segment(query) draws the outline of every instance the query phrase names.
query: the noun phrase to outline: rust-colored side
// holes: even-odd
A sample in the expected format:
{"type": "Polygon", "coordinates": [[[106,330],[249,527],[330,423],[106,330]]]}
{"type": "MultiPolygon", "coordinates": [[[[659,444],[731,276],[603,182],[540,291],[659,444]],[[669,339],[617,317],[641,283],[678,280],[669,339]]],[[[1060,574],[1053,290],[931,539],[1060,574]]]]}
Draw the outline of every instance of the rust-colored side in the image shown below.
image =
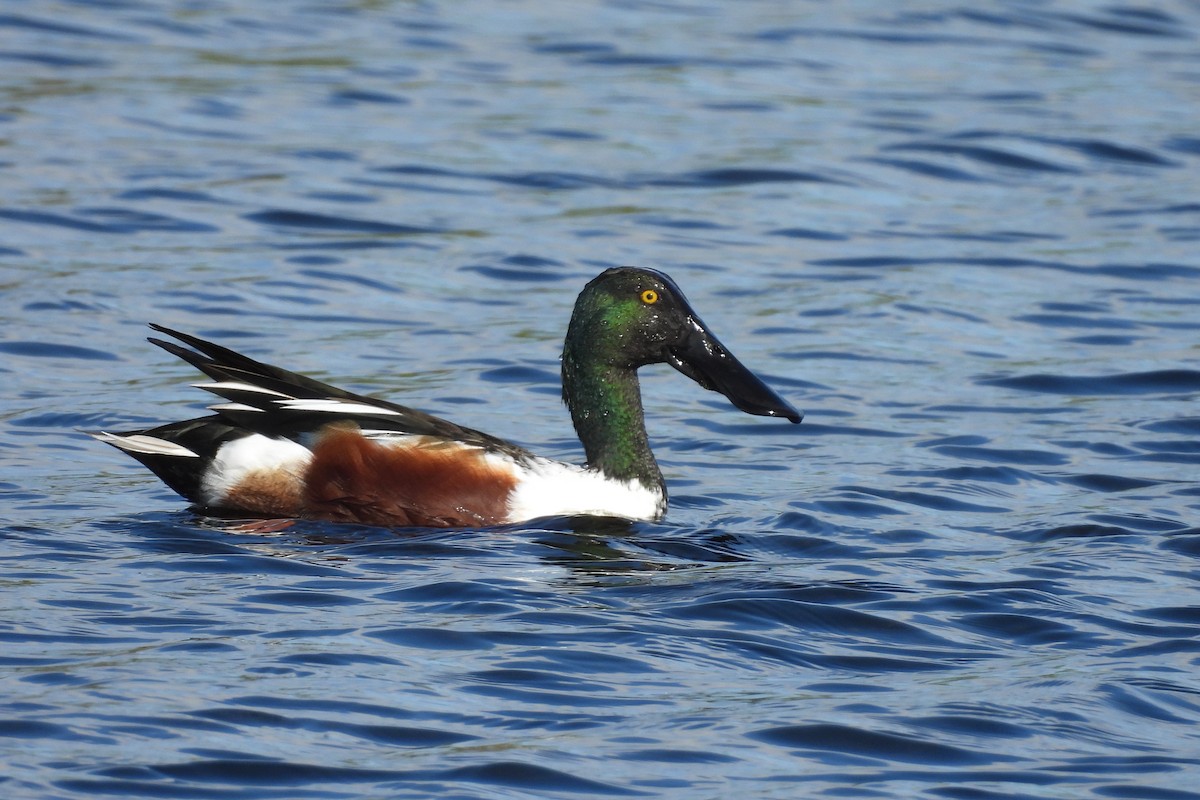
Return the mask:
{"type": "Polygon", "coordinates": [[[402,445],[380,443],[364,438],[357,428],[331,427],[317,440],[303,486],[303,516],[308,518],[386,526],[475,527],[503,523],[507,512],[507,500],[517,481],[509,470],[488,463],[479,449],[424,437],[402,445]]]}
{"type": "Polygon", "coordinates": [[[283,468],[259,470],[250,474],[239,483],[228,490],[220,502],[221,507],[271,517],[300,517],[303,510],[303,482],[293,471],[283,468]]]}

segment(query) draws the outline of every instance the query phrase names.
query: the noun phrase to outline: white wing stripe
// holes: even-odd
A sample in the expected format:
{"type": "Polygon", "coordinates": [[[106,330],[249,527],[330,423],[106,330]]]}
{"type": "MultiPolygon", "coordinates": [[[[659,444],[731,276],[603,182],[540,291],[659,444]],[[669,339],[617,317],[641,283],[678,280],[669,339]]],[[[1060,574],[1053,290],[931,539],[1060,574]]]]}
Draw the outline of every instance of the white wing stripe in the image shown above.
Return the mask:
{"type": "Polygon", "coordinates": [[[209,406],[209,410],[218,411],[253,412],[263,412],[263,409],[240,403],[234,403],[230,403],[216,404],[209,406]]]}
{"type": "Polygon", "coordinates": [[[291,396],[284,393],[247,383],[232,381],[225,381],[200,384],[192,384],[193,387],[216,393],[218,393],[222,390],[228,390],[266,395],[283,398],[290,398],[291,396]]]}
{"type": "Polygon", "coordinates": [[[279,405],[291,410],[333,413],[383,415],[399,416],[400,412],[363,403],[327,398],[329,399],[287,399],[274,401],[279,405]]]}
{"type": "Polygon", "coordinates": [[[418,435],[400,431],[381,429],[360,429],[359,433],[365,438],[377,441],[399,442],[403,442],[420,438],[418,435]]]}

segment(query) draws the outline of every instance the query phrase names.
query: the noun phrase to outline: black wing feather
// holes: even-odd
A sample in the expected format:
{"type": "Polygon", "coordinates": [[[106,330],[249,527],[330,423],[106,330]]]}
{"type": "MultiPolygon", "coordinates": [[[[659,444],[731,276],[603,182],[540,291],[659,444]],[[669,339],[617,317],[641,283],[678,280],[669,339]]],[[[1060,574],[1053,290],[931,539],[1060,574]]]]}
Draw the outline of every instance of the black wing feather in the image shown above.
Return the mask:
{"type": "Polygon", "coordinates": [[[517,445],[409,407],[353,393],[282,368],[263,363],[212,342],[151,322],[150,327],[190,346],[190,350],[175,343],[152,337],[149,341],[185,361],[217,382],[236,382],[258,387],[282,396],[213,386],[209,391],[233,402],[261,410],[214,408],[222,418],[244,430],[296,439],[336,421],[353,421],[362,427],[455,440],[520,457],[529,454],[517,445]],[[333,400],[357,403],[380,409],[379,413],[353,411],[332,416],[325,412],[291,408],[277,402],[287,398],[302,400],[333,400]]]}

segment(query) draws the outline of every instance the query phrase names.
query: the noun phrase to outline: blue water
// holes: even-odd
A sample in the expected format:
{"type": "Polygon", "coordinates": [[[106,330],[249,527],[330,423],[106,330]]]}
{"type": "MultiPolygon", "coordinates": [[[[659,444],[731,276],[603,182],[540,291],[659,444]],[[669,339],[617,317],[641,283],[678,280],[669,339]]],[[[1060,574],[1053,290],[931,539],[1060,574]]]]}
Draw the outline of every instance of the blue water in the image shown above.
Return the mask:
{"type": "Polygon", "coordinates": [[[1200,7],[1193,2],[688,2],[29,2],[0,11],[0,587],[0,795],[6,798],[883,798],[1200,798],[1200,7]],[[575,293],[601,268],[626,262],[667,270],[725,344],[808,414],[800,426],[743,415],[666,367],[643,377],[650,431],[674,500],[662,524],[566,520],[489,531],[399,531],[305,523],[271,534],[198,517],[135,463],[77,431],[145,426],[196,414],[206,400],[191,369],[143,341],[147,320],[194,332],[296,370],[451,417],[557,458],[582,459],[558,395],[557,356],[575,293]]]}

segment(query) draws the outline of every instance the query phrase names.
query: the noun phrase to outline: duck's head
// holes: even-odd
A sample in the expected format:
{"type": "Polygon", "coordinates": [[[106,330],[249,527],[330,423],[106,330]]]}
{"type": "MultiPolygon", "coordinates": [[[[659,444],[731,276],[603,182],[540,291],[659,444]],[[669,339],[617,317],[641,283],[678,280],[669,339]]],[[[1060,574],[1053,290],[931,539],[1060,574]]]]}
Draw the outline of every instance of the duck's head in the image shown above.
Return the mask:
{"type": "Polygon", "coordinates": [[[754,415],[779,416],[798,424],[804,416],[737,360],[705,326],[673,280],[662,272],[646,268],[622,267],[607,270],[588,283],[579,295],[569,327],[564,352],[564,370],[572,367],[571,362],[587,361],[617,368],[634,370],[646,364],[668,363],[706,389],[722,393],[740,410],[754,415]]]}

